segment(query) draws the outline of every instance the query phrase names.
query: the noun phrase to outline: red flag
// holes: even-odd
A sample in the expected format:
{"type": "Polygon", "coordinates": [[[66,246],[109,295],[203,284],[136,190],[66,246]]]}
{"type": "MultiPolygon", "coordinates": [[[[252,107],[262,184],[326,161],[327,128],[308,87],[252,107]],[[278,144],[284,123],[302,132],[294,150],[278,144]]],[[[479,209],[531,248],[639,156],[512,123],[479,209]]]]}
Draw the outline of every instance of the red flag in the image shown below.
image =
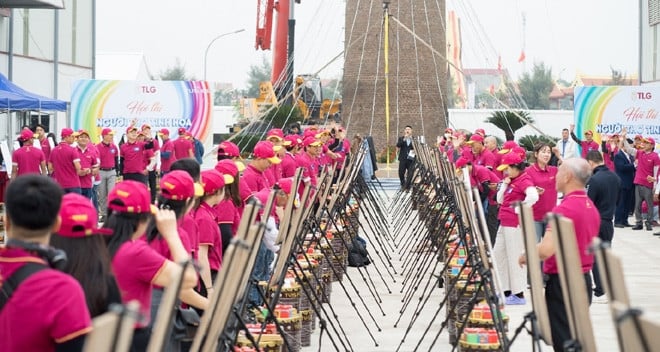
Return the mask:
{"type": "Polygon", "coordinates": [[[497,70],[500,71],[502,70],[502,61],[501,56],[502,55],[498,56],[498,59],[497,70]]]}
{"type": "Polygon", "coordinates": [[[518,59],[518,61],[519,63],[524,61],[526,57],[525,54],[524,50],[522,50],[520,55],[518,59]]]}
{"type": "Polygon", "coordinates": [[[495,93],[495,88],[494,84],[490,86],[489,89],[489,93],[490,95],[494,95],[495,93]]]}

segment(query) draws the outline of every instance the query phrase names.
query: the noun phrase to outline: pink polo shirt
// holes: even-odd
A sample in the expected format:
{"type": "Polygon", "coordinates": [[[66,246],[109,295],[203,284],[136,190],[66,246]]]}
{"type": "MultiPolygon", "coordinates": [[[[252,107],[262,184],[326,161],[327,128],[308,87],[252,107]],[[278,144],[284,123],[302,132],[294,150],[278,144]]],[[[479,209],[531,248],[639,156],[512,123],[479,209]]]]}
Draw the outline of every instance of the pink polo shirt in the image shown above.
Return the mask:
{"type": "Polygon", "coordinates": [[[581,157],[585,159],[588,153],[588,152],[592,150],[596,150],[596,151],[600,150],[599,145],[594,141],[589,142],[585,140],[581,142],[581,157]]]}
{"type": "Polygon", "coordinates": [[[238,226],[240,222],[240,215],[238,209],[235,205],[233,201],[229,199],[223,199],[219,204],[215,206],[215,210],[217,215],[217,220],[218,224],[231,224],[232,232],[235,236],[238,226]]]}
{"type": "Polygon", "coordinates": [[[221,236],[216,217],[215,216],[215,210],[205,202],[201,202],[200,206],[195,212],[194,217],[199,229],[199,244],[200,246],[204,245],[209,246],[208,253],[208,258],[210,269],[216,271],[220,269],[222,262],[222,245],[221,236]]]}
{"type": "Polygon", "coordinates": [[[519,224],[518,216],[515,212],[513,205],[517,202],[523,201],[526,196],[526,189],[534,186],[530,177],[524,172],[517,177],[511,180],[504,194],[504,198],[499,210],[498,218],[501,222],[501,226],[512,227],[517,227],[519,224]]]}
{"type": "Polygon", "coordinates": [[[614,160],[614,155],[618,154],[619,148],[617,147],[612,147],[608,142],[606,145],[606,151],[603,155],[604,163],[608,168],[611,171],[615,172],[615,168],[613,158],[614,160]]]}
{"type": "MultiPolygon", "coordinates": [[[[90,169],[95,166],[98,166],[98,156],[96,150],[91,143],[88,147],[83,150],[79,145],[76,149],[80,160],[81,169],[90,169]]],[[[83,176],[79,176],[80,180],[81,188],[92,188],[93,184],[92,177],[92,173],[83,176]]]]}
{"type": "MultiPolygon", "coordinates": [[[[601,221],[599,213],[593,202],[589,199],[585,191],[579,190],[565,195],[561,204],[557,205],[551,212],[559,214],[573,221],[578,248],[578,252],[580,256],[582,272],[586,273],[591,270],[594,260],[594,256],[588,253],[588,249],[594,238],[598,236],[601,221]]],[[[543,264],[543,272],[547,274],[557,274],[558,270],[555,256],[553,255],[545,260],[543,264]]]]}
{"type": "Polygon", "coordinates": [[[50,162],[53,168],[53,179],[63,188],[80,188],[81,186],[79,176],[76,171],[75,162],[80,162],[80,158],[77,149],[66,143],[59,143],[52,151],[50,157],[50,162]]]}
{"type": "Polygon", "coordinates": [[[151,297],[153,282],[166,265],[167,259],[148,245],[143,237],[136,240],[130,240],[122,244],[112,259],[112,267],[122,298],[124,305],[132,300],[137,300],[140,304],[140,310],[142,317],[136,324],[136,328],[143,328],[148,326],[151,314],[151,297]]]}
{"type": "Polygon", "coordinates": [[[318,170],[315,162],[310,155],[306,152],[302,152],[295,156],[296,160],[297,166],[303,168],[303,172],[302,175],[303,179],[309,178],[311,185],[316,186],[317,184],[317,178],[318,170]]]}
{"type": "Polygon", "coordinates": [[[123,173],[137,173],[141,174],[145,171],[144,156],[144,148],[145,142],[135,142],[122,144],[120,148],[122,159],[123,157],[123,173]]]}
{"type": "Polygon", "coordinates": [[[107,144],[101,142],[96,145],[96,148],[99,154],[100,164],[100,168],[107,169],[116,167],[116,159],[115,159],[118,155],[118,150],[117,146],[113,143],[107,144]]]}
{"type": "Polygon", "coordinates": [[[12,164],[17,167],[17,176],[28,174],[41,174],[41,169],[40,167],[42,162],[45,162],[45,157],[43,151],[33,147],[34,146],[24,146],[12,152],[12,164]]]}
{"type": "Polygon", "coordinates": [[[269,184],[267,179],[263,172],[258,170],[251,164],[247,166],[242,175],[239,182],[240,183],[239,190],[241,198],[244,202],[251,195],[265,188],[269,188],[269,184]]]}
{"type": "Polygon", "coordinates": [[[196,259],[198,258],[199,244],[199,230],[196,222],[193,216],[192,212],[188,212],[184,217],[179,227],[187,234],[190,248],[193,254],[193,258],[196,259]]]}
{"type": "MultiPolygon", "coordinates": [[[[170,260],[173,260],[167,241],[161,236],[159,236],[151,242],[148,242],[149,246],[164,257],[170,260]]],[[[178,234],[182,244],[187,253],[192,254],[193,253],[191,245],[189,236],[186,230],[182,226],[183,218],[180,223],[177,227],[178,234]]],[[[146,240],[146,237],[143,238],[146,240]]]]}
{"type": "MultiPolygon", "coordinates": [[[[45,269],[32,275],[23,281],[0,313],[0,349],[4,351],[38,352],[49,351],[54,351],[56,343],[63,343],[74,339],[91,331],[91,320],[83,290],[77,280],[70,276],[59,271],[51,269],[45,269]]],[[[28,262],[40,263],[46,265],[44,260],[22,249],[2,247],[0,251],[0,274],[4,280],[9,277],[24,264],[28,262]]]]}
{"type": "Polygon", "coordinates": [[[533,206],[534,221],[543,221],[545,215],[553,209],[557,204],[557,199],[558,195],[556,187],[556,177],[558,170],[556,166],[547,165],[545,169],[541,169],[537,163],[536,163],[525,169],[525,172],[531,177],[534,186],[542,188],[544,191],[539,193],[539,199],[533,206]]]}
{"type": "Polygon", "coordinates": [[[193,150],[194,152],[194,147],[192,141],[185,137],[179,136],[176,140],[172,141],[173,145],[175,160],[194,157],[193,150]]]}
{"type": "Polygon", "coordinates": [[[485,167],[477,165],[472,165],[472,171],[470,174],[470,179],[472,187],[477,187],[482,192],[482,184],[485,182],[493,183],[497,183],[501,180],[493,172],[485,167]]]}
{"type": "Polygon", "coordinates": [[[637,185],[640,185],[645,187],[652,188],[654,185],[646,180],[647,176],[654,176],[653,172],[655,166],[660,166],[660,159],[655,151],[645,152],[639,149],[636,154],[637,162],[637,167],[634,178],[633,183],[637,185]]]}
{"type": "Polygon", "coordinates": [[[496,169],[496,167],[500,164],[496,164],[496,160],[494,156],[489,150],[485,149],[483,149],[481,153],[477,154],[473,154],[474,160],[472,161],[473,165],[477,165],[485,167],[492,169],[496,169]]]}
{"type": "Polygon", "coordinates": [[[49,160],[50,159],[51,149],[50,143],[47,137],[42,140],[39,140],[40,146],[41,144],[41,149],[44,154],[45,160],[49,160]]]}
{"type": "Polygon", "coordinates": [[[165,172],[169,172],[173,163],[177,160],[174,154],[174,150],[172,141],[168,138],[163,144],[160,151],[161,159],[161,171],[165,172]]]}
{"type": "Polygon", "coordinates": [[[287,152],[282,160],[281,164],[280,164],[282,168],[282,177],[284,178],[293,177],[297,168],[296,160],[294,155],[288,152],[287,152]]]}
{"type": "Polygon", "coordinates": [[[271,187],[278,181],[282,178],[282,167],[281,163],[279,164],[272,164],[264,171],[264,175],[268,181],[269,188],[270,187],[271,187]]]}

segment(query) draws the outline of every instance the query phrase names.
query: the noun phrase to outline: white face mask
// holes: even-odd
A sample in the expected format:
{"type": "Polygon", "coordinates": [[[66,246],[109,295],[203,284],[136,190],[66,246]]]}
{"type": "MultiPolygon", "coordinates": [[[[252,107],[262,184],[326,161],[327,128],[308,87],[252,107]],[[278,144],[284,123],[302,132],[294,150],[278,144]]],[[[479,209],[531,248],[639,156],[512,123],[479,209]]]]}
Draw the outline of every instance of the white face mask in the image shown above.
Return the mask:
{"type": "Polygon", "coordinates": [[[449,139],[451,137],[451,133],[445,133],[444,135],[446,139],[449,139]]]}

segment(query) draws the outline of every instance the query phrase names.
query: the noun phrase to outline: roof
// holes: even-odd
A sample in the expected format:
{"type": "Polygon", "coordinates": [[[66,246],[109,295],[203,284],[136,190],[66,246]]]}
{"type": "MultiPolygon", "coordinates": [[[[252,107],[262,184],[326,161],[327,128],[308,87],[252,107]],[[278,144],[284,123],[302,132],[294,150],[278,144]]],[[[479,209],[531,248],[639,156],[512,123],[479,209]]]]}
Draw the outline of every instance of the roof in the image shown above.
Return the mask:
{"type": "Polygon", "coordinates": [[[496,76],[503,75],[508,76],[508,71],[505,69],[499,70],[495,68],[491,69],[492,68],[465,68],[461,71],[467,76],[472,75],[489,75],[496,76]]]}
{"type": "Polygon", "coordinates": [[[3,8],[23,8],[56,9],[64,9],[64,0],[3,0],[1,4],[3,8]]]}
{"type": "Polygon", "coordinates": [[[137,52],[99,52],[96,56],[96,70],[95,79],[106,80],[135,80],[142,81],[151,80],[145,62],[143,53],[137,52]]]}
{"type": "MultiPolygon", "coordinates": [[[[612,80],[612,76],[600,76],[590,75],[578,74],[575,79],[572,85],[575,86],[606,86],[611,85],[612,80]]],[[[637,85],[638,83],[637,75],[631,75],[630,77],[626,77],[623,81],[625,85],[637,85]]]]}
{"type": "Polygon", "coordinates": [[[557,84],[554,84],[553,88],[549,96],[550,99],[561,99],[567,97],[572,97],[574,94],[574,87],[562,87],[557,84]]]}

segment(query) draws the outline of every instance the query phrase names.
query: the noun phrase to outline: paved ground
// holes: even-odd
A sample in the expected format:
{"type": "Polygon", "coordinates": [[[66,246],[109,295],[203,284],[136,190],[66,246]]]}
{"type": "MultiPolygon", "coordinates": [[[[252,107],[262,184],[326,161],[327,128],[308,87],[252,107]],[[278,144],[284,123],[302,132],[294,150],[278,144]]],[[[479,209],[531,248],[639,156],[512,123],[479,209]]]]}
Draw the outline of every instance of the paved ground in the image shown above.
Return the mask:
{"type": "MultiPolygon", "coordinates": [[[[343,283],[349,293],[344,293],[342,288],[338,283],[334,283],[331,301],[339,322],[333,322],[336,326],[340,324],[346,334],[346,338],[350,343],[350,347],[345,348],[337,341],[340,350],[369,351],[396,351],[406,331],[414,306],[418,301],[418,294],[395,329],[394,324],[399,319],[402,296],[401,256],[395,252],[392,256],[392,266],[398,273],[389,275],[383,262],[378,260],[366,270],[360,269],[368,280],[363,280],[357,268],[349,268],[350,283],[346,278],[343,283]],[[364,282],[372,281],[381,300],[376,299],[364,282]],[[353,303],[365,322],[364,325],[354,308],[353,303]],[[347,299],[350,294],[354,303],[347,299]],[[382,280],[376,269],[381,272],[382,280]]],[[[647,230],[637,231],[627,229],[615,229],[613,252],[622,258],[627,286],[633,305],[642,308],[644,313],[660,322],[660,302],[658,298],[660,290],[660,262],[659,258],[660,239],[647,230]]],[[[418,351],[448,351],[452,349],[448,342],[448,334],[444,330],[439,336],[434,348],[430,347],[439,330],[445,314],[443,309],[433,321],[434,315],[444,295],[443,289],[435,289],[425,310],[421,312],[399,351],[414,351],[417,344],[421,339],[418,351]],[[420,338],[430,323],[430,328],[426,337],[420,338]]],[[[618,351],[616,336],[607,304],[593,304],[590,309],[592,323],[599,351],[618,351]]],[[[524,306],[507,306],[504,311],[510,316],[509,337],[522,321],[525,314],[531,311],[531,303],[524,306]]],[[[323,334],[320,350],[318,328],[312,337],[312,347],[303,348],[303,351],[331,351],[335,350],[327,334],[323,334]]],[[[511,351],[531,351],[531,339],[524,331],[513,345],[511,351]]],[[[379,175],[382,184],[391,198],[394,194],[398,181],[384,178],[379,175]]],[[[374,247],[370,245],[370,253],[375,256],[374,247]]],[[[542,351],[551,351],[550,347],[544,346],[542,351]]],[[[418,229],[411,228],[410,234],[418,229]]],[[[335,332],[332,337],[337,340],[335,332]]]]}

